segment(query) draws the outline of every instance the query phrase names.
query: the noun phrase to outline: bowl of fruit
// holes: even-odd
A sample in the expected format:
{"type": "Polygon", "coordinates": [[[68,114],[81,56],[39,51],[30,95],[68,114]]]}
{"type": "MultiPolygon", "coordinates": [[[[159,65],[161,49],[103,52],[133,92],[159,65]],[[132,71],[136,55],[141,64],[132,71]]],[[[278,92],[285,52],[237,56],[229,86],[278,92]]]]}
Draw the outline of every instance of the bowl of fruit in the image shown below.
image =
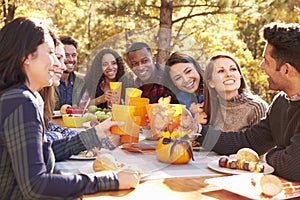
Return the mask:
{"type": "Polygon", "coordinates": [[[83,123],[87,122],[89,120],[87,116],[86,115],[78,114],[66,114],[62,115],[62,118],[64,123],[66,127],[71,128],[79,128],[83,127],[83,123]]]}
{"type": "Polygon", "coordinates": [[[93,105],[92,105],[88,107],[88,113],[93,120],[95,119],[99,121],[100,122],[101,122],[108,118],[112,116],[111,110],[108,108],[98,108],[97,106],[93,105]]]}

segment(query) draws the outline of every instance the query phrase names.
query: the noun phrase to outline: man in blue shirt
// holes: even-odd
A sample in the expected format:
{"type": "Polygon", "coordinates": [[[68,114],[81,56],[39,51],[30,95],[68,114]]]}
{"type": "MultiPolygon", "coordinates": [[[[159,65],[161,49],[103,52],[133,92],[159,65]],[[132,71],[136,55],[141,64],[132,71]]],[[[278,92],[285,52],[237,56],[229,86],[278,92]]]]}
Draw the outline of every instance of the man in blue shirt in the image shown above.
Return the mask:
{"type": "Polygon", "coordinates": [[[81,92],[81,88],[84,84],[82,79],[76,76],[74,72],[77,62],[77,44],[78,44],[76,40],[69,36],[64,36],[60,38],[61,42],[64,44],[65,56],[66,54],[65,64],[67,68],[64,72],[62,76],[60,81],[60,85],[56,88],[55,95],[55,99],[56,101],[55,106],[55,110],[59,110],[62,105],[66,104],[73,105],[77,105],[79,101],[81,92]]]}

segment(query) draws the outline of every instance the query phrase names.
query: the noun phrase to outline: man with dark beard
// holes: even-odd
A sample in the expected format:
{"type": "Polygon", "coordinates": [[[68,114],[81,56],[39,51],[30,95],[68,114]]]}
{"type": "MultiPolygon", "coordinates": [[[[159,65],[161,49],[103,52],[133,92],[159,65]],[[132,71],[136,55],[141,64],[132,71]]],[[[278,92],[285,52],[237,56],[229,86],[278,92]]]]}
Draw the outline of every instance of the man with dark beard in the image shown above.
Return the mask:
{"type": "Polygon", "coordinates": [[[59,110],[62,105],[66,104],[73,105],[71,106],[76,105],[78,104],[82,87],[84,85],[84,81],[80,78],[75,75],[74,69],[76,68],[77,60],[77,46],[78,44],[76,40],[69,36],[64,36],[60,38],[61,42],[64,44],[65,56],[66,54],[65,64],[67,68],[64,72],[62,76],[60,81],[60,85],[56,88],[55,95],[55,110],[59,110]]]}

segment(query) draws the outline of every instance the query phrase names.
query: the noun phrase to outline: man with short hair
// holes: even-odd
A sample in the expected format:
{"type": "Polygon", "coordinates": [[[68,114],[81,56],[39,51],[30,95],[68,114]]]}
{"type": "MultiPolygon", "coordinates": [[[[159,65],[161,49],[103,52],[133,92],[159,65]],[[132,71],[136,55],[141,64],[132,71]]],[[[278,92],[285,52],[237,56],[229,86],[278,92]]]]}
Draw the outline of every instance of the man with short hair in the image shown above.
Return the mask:
{"type": "MultiPolygon", "coordinates": [[[[146,97],[150,99],[150,103],[157,103],[160,97],[164,97],[171,96],[171,103],[178,103],[176,96],[167,88],[163,86],[163,68],[159,65],[154,63],[152,53],[149,45],[143,42],[136,42],[131,45],[128,50],[126,54],[127,62],[130,68],[135,75],[135,79],[129,84],[124,83],[124,87],[134,87],[143,90],[142,97],[146,97]]],[[[130,72],[124,76],[130,77],[130,72]]]]}
{"type": "Polygon", "coordinates": [[[61,42],[64,44],[65,56],[66,54],[65,64],[67,68],[63,73],[62,78],[61,76],[60,84],[55,90],[55,110],[59,110],[62,105],[66,104],[74,106],[78,104],[80,97],[81,91],[84,84],[84,81],[80,78],[75,75],[74,70],[76,68],[77,60],[77,45],[78,45],[77,41],[73,38],[69,36],[64,36],[60,38],[61,42]]]}
{"type": "Polygon", "coordinates": [[[212,150],[218,153],[227,155],[236,153],[240,148],[247,147],[251,148],[261,155],[266,154],[266,162],[274,168],[274,174],[278,175],[283,178],[293,181],[300,181],[300,111],[300,24],[294,24],[272,23],[265,26],[263,30],[263,36],[266,41],[266,45],[264,51],[264,58],[259,67],[266,72],[268,77],[269,89],[281,91],[275,96],[266,116],[258,124],[254,125],[243,132],[227,133],[215,130],[209,126],[202,126],[201,136],[197,139],[202,145],[205,150],[212,150]]]}

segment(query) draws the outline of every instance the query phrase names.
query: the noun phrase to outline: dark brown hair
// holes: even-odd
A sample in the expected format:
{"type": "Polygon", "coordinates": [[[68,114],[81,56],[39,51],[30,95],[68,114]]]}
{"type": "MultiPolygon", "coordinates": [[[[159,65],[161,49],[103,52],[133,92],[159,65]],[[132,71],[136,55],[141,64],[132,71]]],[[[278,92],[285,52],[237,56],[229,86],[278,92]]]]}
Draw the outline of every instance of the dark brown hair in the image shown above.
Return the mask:
{"type": "Polygon", "coordinates": [[[65,45],[73,45],[77,50],[78,44],[78,43],[75,39],[70,36],[62,36],[61,38],[60,36],[60,41],[65,45]]]}
{"type": "Polygon", "coordinates": [[[95,96],[97,89],[102,81],[104,80],[105,76],[103,73],[102,66],[102,60],[104,55],[107,54],[112,54],[116,60],[117,64],[118,67],[116,76],[115,81],[118,81],[125,73],[124,65],[122,57],[115,51],[111,49],[102,49],[96,56],[91,66],[85,77],[85,87],[93,98],[95,98],[95,96]]]}
{"type": "Polygon", "coordinates": [[[55,101],[54,96],[55,90],[54,86],[48,86],[50,87],[45,87],[40,90],[39,92],[41,96],[44,101],[44,117],[43,115],[45,125],[46,127],[48,126],[48,122],[52,120],[53,113],[55,106],[55,101]]]}
{"type": "Polygon", "coordinates": [[[168,59],[166,62],[164,74],[164,85],[171,90],[175,94],[179,92],[179,90],[175,85],[171,79],[170,74],[170,70],[172,66],[178,63],[192,63],[194,67],[199,74],[200,76],[200,80],[197,92],[199,92],[199,94],[202,94],[203,92],[203,81],[204,83],[203,74],[203,70],[200,66],[198,62],[192,57],[184,53],[178,52],[174,52],[168,59]]]}
{"type": "Polygon", "coordinates": [[[52,37],[55,44],[58,43],[54,31],[45,23],[40,20],[22,17],[19,17],[10,22],[3,27],[0,32],[0,92],[6,89],[16,85],[20,85],[25,83],[28,79],[26,74],[23,69],[23,65],[26,58],[31,54],[37,51],[39,45],[45,42],[45,33],[49,32],[52,37]]]}
{"type": "Polygon", "coordinates": [[[295,23],[293,24],[274,23],[270,23],[263,28],[263,37],[269,44],[273,46],[272,50],[271,55],[277,62],[277,70],[280,70],[280,68],[284,63],[288,63],[294,67],[295,67],[298,72],[300,72],[300,25],[295,23]]]}

